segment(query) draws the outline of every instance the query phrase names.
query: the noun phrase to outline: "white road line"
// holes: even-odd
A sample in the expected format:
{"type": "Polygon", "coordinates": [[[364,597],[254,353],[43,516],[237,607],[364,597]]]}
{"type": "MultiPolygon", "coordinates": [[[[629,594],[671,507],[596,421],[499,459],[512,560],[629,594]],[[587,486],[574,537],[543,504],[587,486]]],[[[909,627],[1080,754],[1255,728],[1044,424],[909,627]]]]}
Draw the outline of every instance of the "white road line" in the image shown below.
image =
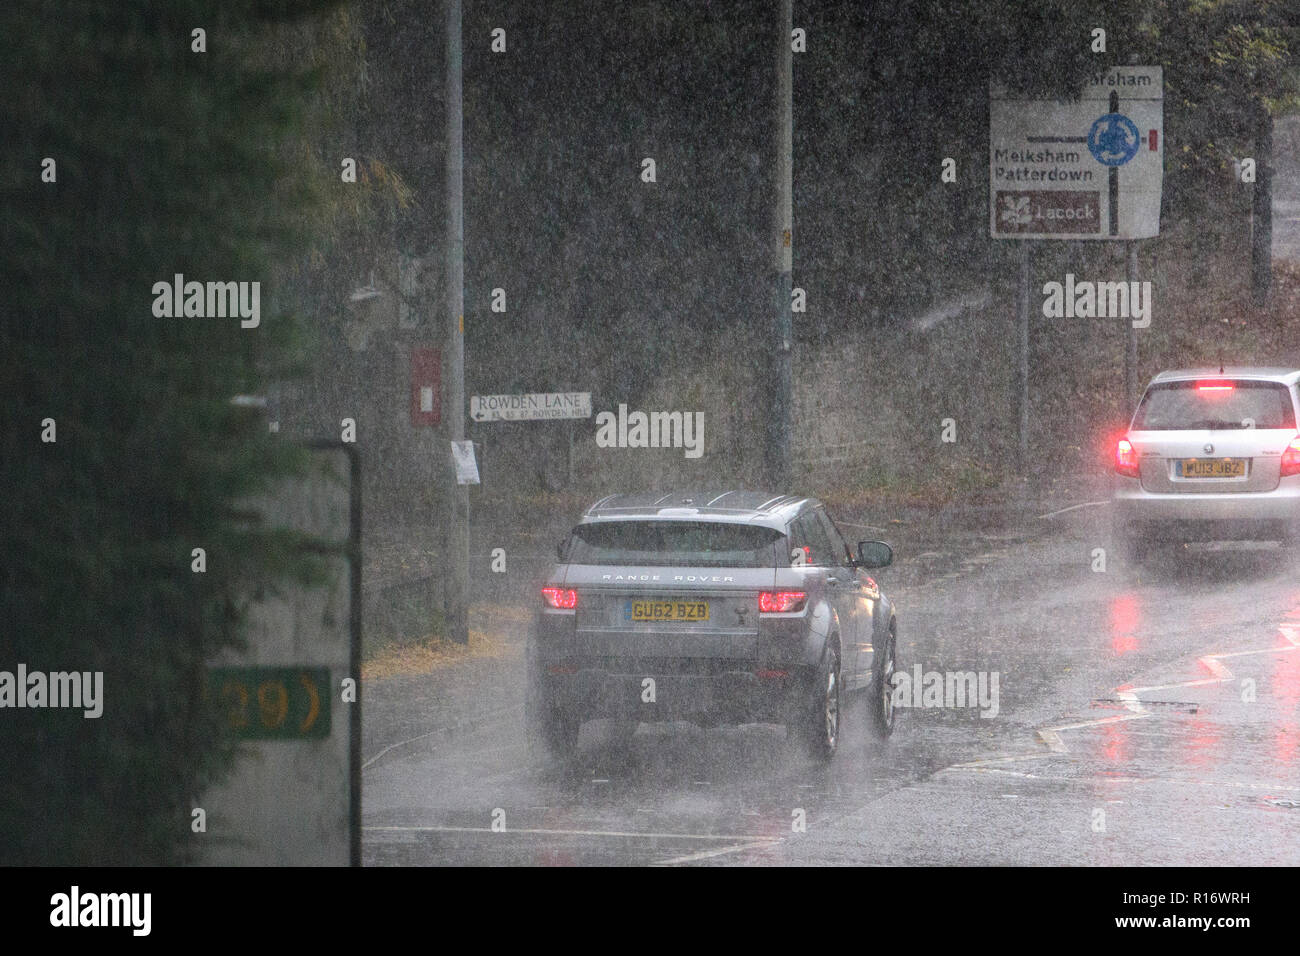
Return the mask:
{"type": "Polygon", "coordinates": [[[764,849],[778,845],[781,840],[767,840],[711,850],[707,850],[666,860],[657,861],[651,865],[666,866],[676,865],[753,849],[764,849]]]}
{"type": "Polygon", "coordinates": [[[1217,677],[1223,679],[1232,679],[1232,672],[1215,657],[1205,656],[1198,660],[1213,674],[1217,677]]]}
{"type": "Polygon", "coordinates": [[[1001,756],[965,762],[953,765],[943,770],[954,769],[978,769],[987,765],[999,763],[1013,762],[1030,759],[1041,759],[1050,758],[1052,754],[1039,752],[1023,754],[1001,756]]]}
{"type": "Polygon", "coordinates": [[[1081,508],[1103,505],[1110,503],[1108,498],[1107,500],[1084,503],[1071,506],[1036,517],[1042,519],[1049,518],[1081,508]]]}
{"type": "MultiPolygon", "coordinates": [[[[1063,754],[1070,752],[1059,735],[1062,731],[1084,729],[1115,722],[1152,716],[1152,712],[1146,709],[1138,695],[1145,692],[1202,686],[1236,680],[1233,673],[1221,660],[1225,658],[1284,653],[1300,650],[1300,641],[1297,637],[1295,629],[1282,625],[1277,628],[1281,635],[1291,646],[1287,646],[1205,655],[1198,659],[1215,677],[1160,685],[1129,687],[1123,691],[1116,689],[1116,695],[1133,714],[1046,728],[1037,731],[1037,735],[1052,753],[1063,754]]],[[[1008,756],[1007,760],[1024,759],[1008,756]]]]}
{"type": "MultiPolygon", "coordinates": [[[[455,725],[436,728],[428,732],[397,742],[386,747],[378,753],[363,762],[361,770],[365,770],[386,754],[391,751],[407,744],[457,729],[455,725]]],[[[476,724],[498,719],[506,714],[522,710],[522,704],[490,711],[474,719],[476,724]]],[[[468,733],[473,730],[482,728],[469,728],[468,733]]]]}
{"type": "MultiPolygon", "coordinates": [[[[1213,661],[1226,676],[1193,680],[1162,685],[1132,687],[1129,693],[1134,696],[1138,693],[1193,687],[1225,682],[1234,679],[1231,673],[1223,664],[1213,661]]],[[[1197,659],[1208,667],[1210,666],[1205,658],[1197,659]]]]}
{"type": "MultiPolygon", "coordinates": [[[[490,827],[424,826],[390,826],[373,825],[362,827],[363,831],[392,832],[465,833],[483,833],[495,835],[508,834],[519,834],[549,836],[577,836],[677,840],[718,841],[754,841],[753,835],[727,835],[625,831],[571,830],[536,828],[509,828],[505,830],[494,830],[490,827]]],[[[774,840],[763,840],[764,843],[778,842],[774,840]]]]}
{"type": "Polygon", "coordinates": [[[955,765],[936,772],[936,776],[941,773],[960,770],[971,772],[997,774],[1022,778],[1055,782],[1068,782],[1092,786],[1098,783],[1136,783],[1179,784],[1208,787],[1222,787],[1273,792],[1300,792],[1300,786],[1271,783],[1255,783],[1227,780],[1198,780],[1182,778],[1093,775],[1058,777],[992,767],[981,767],[969,765],[955,765]]]}
{"type": "Polygon", "coordinates": [[[1081,729],[1135,719],[1140,719],[1152,716],[1151,711],[1110,717],[1038,730],[1038,735],[1051,750],[1057,753],[1069,753],[1058,733],[1062,731],[1081,729]]]}

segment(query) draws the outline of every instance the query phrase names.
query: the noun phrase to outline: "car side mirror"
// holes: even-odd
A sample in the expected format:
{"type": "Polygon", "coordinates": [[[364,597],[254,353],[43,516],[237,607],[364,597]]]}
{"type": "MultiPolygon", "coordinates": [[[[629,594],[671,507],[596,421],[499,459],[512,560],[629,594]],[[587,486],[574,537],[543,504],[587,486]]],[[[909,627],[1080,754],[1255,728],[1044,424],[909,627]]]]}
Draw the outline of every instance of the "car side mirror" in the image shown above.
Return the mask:
{"type": "Polygon", "coordinates": [[[558,560],[563,561],[565,552],[565,546],[567,542],[567,539],[561,539],[556,546],[556,554],[558,560]]]}
{"type": "Polygon", "coordinates": [[[893,560],[893,551],[889,545],[881,541],[870,540],[859,542],[857,546],[857,565],[862,568],[877,569],[889,566],[893,560]]]}

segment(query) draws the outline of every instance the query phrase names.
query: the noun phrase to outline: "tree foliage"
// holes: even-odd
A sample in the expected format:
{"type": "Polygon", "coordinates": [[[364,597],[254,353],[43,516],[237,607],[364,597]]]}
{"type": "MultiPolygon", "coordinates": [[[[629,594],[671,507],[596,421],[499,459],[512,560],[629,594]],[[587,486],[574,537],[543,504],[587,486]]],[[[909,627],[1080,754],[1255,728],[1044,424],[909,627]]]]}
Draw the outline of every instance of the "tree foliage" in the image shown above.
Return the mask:
{"type": "Polygon", "coordinates": [[[311,54],[327,47],[281,31],[336,27],[323,0],[178,0],[172,3],[73,1],[59,5],[13,0],[0,12],[0,62],[5,72],[0,179],[7,203],[0,257],[3,290],[0,483],[8,500],[0,518],[6,555],[0,566],[0,616],[5,621],[0,667],[104,673],[104,712],[89,720],[76,711],[6,710],[0,735],[6,754],[0,788],[0,854],[7,863],[128,863],[176,861],[188,843],[191,801],[228,766],[229,754],[200,695],[204,663],[219,649],[240,644],[242,611],[253,590],[310,573],[291,536],[241,521],[235,507],[302,465],[301,457],[230,401],[235,394],[256,393],[302,355],[291,309],[273,309],[274,267],[302,249],[322,208],[320,176],[303,161],[312,123],[311,95],[331,66],[311,54]],[[153,285],[177,274],[196,281],[262,282],[260,327],[243,330],[238,318],[156,318],[153,285]],[[195,547],[206,550],[207,572],[190,570],[195,547]],[[56,161],[57,181],[40,180],[45,156],[56,161]],[[56,422],[55,442],[40,440],[44,419],[56,422]],[[206,52],[194,52],[193,29],[206,30],[206,52]],[[303,56],[277,57],[275,43],[303,56]]]}

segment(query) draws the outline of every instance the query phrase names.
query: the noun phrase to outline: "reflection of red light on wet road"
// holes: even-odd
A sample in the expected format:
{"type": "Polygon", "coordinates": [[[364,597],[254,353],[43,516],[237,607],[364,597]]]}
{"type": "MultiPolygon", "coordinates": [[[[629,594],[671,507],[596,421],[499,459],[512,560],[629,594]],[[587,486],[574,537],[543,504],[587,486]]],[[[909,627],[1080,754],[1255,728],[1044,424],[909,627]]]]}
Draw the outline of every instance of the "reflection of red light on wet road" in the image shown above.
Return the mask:
{"type": "Polygon", "coordinates": [[[1300,651],[1291,651],[1276,656],[1266,683],[1260,690],[1264,692],[1260,696],[1271,696],[1275,701],[1279,710],[1280,725],[1274,735],[1274,758],[1276,763],[1293,768],[1300,760],[1300,651]]]}
{"type": "Polygon", "coordinates": [[[1138,650],[1138,640],[1136,634],[1139,617],[1139,600],[1133,595],[1122,594],[1115,597],[1110,603],[1110,628],[1113,652],[1117,657],[1138,650]]]}
{"type": "Polygon", "coordinates": [[[1128,761],[1130,754],[1130,739],[1128,735],[1128,722],[1117,722],[1109,724],[1102,725],[1103,753],[1107,761],[1114,764],[1122,764],[1128,761]]]}
{"type": "Polygon", "coordinates": [[[1187,720],[1187,729],[1191,733],[1186,739],[1187,762],[1191,767],[1207,768],[1228,766],[1228,755],[1220,754],[1223,744],[1223,735],[1218,726],[1204,717],[1192,716],[1187,720]]]}

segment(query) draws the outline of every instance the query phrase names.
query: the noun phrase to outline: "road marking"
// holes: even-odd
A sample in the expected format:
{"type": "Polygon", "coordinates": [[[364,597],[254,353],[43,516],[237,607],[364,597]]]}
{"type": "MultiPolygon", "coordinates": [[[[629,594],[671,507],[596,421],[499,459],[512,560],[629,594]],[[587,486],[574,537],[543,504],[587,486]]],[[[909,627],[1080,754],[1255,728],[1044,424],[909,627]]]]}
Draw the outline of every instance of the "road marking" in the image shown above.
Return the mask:
{"type": "MultiPolygon", "coordinates": [[[[363,831],[390,832],[466,833],[507,834],[519,834],[549,836],[575,836],[654,839],[669,840],[724,841],[735,843],[739,841],[754,841],[753,835],[715,834],[701,834],[657,832],[580,830],[572,830],[537,828],[509,828],[505,830],[494,830],[490,827],[424,826],[371,825],[362,827],[363,831]]],[[[761,841],[765,843],[780,842],[774,839],[761,841]]]]}
{"type": "Polygon", "coordinates": [[[1232,672],[1216,658],[1207,656],[1199,659],[1201,663],[1217,677],[1223,679],[1231,679],[1232,672]]]}
{"type": "Polygon", "coordinates": [[[1152,716],[1151,712],[1145,711],[1138,713],[1110,717],[1049,728],[1041,729],[1037,732],[1039,737],[1055,753],[1069,753],[1068,749],[1064,744],[1059,735],[1061,731],[1080,729],[1136,719],[1146,718],[1152,716]]]}
{"type": "Polygon", "coordinates": [[[1024,754],[1001,756],[959,763],[943,769],[978,769],[990,764],[1012,762],[1029,759],[1043,759],[1053,757],[1052,753],[1033,752],[1024,754]]]}
{"type": "MultiPolygon", "coordinates": [[[[390,745],[362,763],[361,770],[365,770],[386,754],[400,747],[435,735],[447,733],[454,730],[463,729],[463,723],[457,723],[438,728],[390,745]]],[[[472,722],[478,726],[467,728],[470,732],[476,729],[481,729],[481,725],[486,722],[493,721],[507,714],[522,711],[523,704],[490,711],[474,717],[472,722]]]]}
{"type": "Polygon", "coordinates": [[[1300,650],[1300,641],[1294,628],[1281,625],[1277,629],[1290,646],[1277,647],[1206,655],[1198,658],[1198,662],[1210,670],[1214,677],[1160,685],[1142,686],[1129,686],[1121,685],[1124,689],[1116,688],[1115,694],[1133,714],[1041,729],[1036,732],[1042,741],[1053,753],[1064,754],[1070,752],[1059,735],[1063,731],[1089,728],[1115,722],[1152,716],[1152,712],[1144,706],[1138,695],[1145,692],[1201,686],[1235,681],[1235,677],[1230,669],[1222,663],[1222,659],[1257,655],[1285,653],[1300,650]]]}
{"type": "Polygon", "coordinates": [[[696,853],[656,862],[650,865],[661,866],[671,866],[753,849],[765,849],[781,844],[781,840],[772,839],[711,850],[700,851],[696,853]]]}
{"type": "Polygon", "coordinates": [[[1084,503],[1071,506],[1036,517],[1039,519],[1044,519],[1049,518],[1081,508],[1103,505],[1111,503],[1107,500],[1084,503]]]}
{"type": "Polygon", "coordinates": [[[1149,777],[1100,775],[1052,776],[1008,769],[960,764],[938,770],[936,775],[951,771],[962,770],[972,772],[1006,775],[1025,779],[1086,784],[1090,786],[1100,783],[1116,783],[1121,782],[1134,783],[1179,784],[1207,787],[1221,787],[1265,791],[1300,792],[1300,786],[1271,783],[1255,783],[1227,780],[1201,780],[1172,777],[1149,777]]]}

